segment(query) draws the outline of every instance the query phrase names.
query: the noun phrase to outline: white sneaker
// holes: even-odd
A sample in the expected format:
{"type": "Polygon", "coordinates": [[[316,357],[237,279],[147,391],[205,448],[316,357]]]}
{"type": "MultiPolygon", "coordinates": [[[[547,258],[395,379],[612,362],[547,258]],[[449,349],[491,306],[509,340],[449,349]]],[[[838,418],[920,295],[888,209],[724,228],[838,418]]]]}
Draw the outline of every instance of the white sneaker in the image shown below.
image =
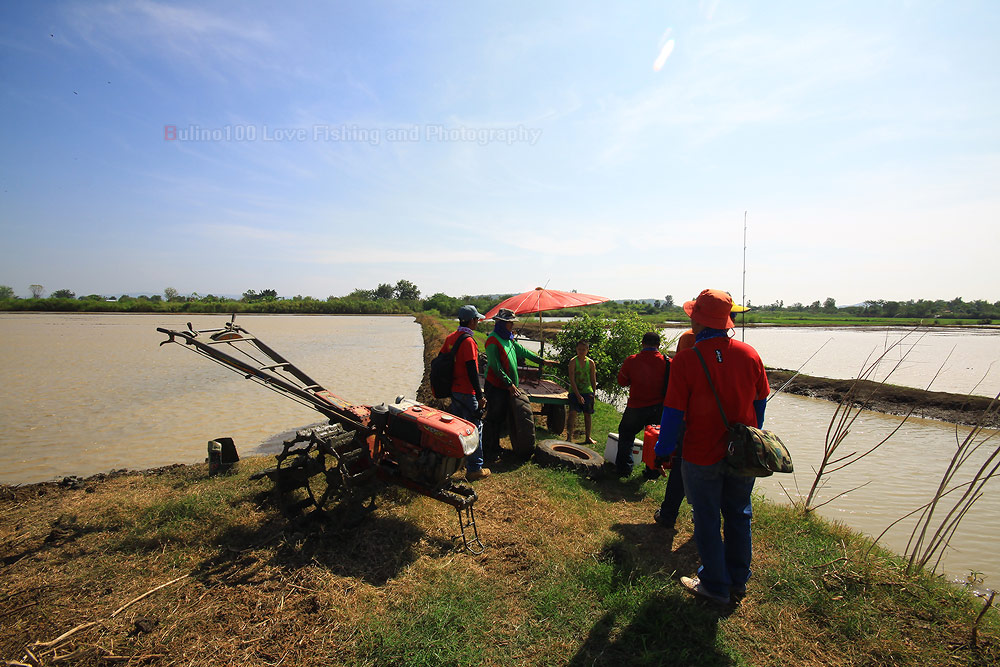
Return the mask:
{"type": "Polygon", "coordinates": [[[717,595],[710,592],[703,586],[698,577],[693,578],[682,576],[680,580],[681,585],[690,593],[697,595],[718,603],[726,605],[730,603],[730,598],[728,595],[724,596],[717,595]]]}

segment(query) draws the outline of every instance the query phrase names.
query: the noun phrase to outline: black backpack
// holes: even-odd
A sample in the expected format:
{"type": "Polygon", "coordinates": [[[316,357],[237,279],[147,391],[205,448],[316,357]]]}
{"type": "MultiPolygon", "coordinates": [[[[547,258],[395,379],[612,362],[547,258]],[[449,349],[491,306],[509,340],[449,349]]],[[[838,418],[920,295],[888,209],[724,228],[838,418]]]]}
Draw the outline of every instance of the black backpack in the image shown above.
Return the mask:
{"type": "Polygon", "coordinates": [[[433,394],[436,398],[447,398],[451,396],[454,375],[455,355],[460,346],[471,335],[463,331],[447,353],[441,352],[431,361],[429,378],[433,394]]]}

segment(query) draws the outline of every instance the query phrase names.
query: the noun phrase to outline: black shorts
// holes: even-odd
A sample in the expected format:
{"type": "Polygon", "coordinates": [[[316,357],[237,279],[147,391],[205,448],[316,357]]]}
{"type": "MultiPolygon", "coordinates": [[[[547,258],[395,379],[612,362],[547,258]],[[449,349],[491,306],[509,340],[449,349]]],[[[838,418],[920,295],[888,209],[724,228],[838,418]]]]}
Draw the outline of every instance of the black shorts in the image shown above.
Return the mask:
{"type": "Polygon", "coordinates": [[[583,399],[582,403],[577,400],[575,393],[569,393],[569,410],[576,412],[581,412],[585,414],[594,414],[595,396],[593,393],[580,393],[583,399]]]}

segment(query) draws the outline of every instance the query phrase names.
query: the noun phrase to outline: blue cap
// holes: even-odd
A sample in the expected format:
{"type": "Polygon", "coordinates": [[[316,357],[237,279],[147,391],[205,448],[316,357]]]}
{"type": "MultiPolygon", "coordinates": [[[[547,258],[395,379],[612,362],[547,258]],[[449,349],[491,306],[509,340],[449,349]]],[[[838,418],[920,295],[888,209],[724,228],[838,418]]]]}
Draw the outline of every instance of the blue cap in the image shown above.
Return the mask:
{"type": "Polygon", "coordinates": [[[458,317],[459,321],[470,321],[474,319],[484,319],[484,317],[477,309],[474,305],[463,305],[458,312],[458,317]]]}

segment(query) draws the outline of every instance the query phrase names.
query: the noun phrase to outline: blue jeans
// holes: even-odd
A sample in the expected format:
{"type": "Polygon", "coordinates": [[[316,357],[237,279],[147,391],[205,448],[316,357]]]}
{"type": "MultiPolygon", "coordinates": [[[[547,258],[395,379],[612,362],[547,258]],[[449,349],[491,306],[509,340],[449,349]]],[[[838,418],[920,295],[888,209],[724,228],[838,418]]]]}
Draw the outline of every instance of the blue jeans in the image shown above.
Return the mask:
{"type": "Polygon", "coordinates": [[[478,446],[475,452],[466,458],[466,472],[477,472],[482,468],[484,460],[483,453],[483,442],[482,435],[483,427],[478,408],[478,402],[475,395],[453,392],[451,396],[451,413],[476,425],[478,433],[478,446]]]}
{"type": "Polygon", "coordinates": [[[698,573],[703,586],[713,595],[728,596],[730,587],[744,587],[751,574],[750,564],[752,555],[751,528],[752,507],[751,496],[755,478],[735,475],[727,468],[724,460],[712,465],[704,466],[682,461],[683,483],[688,501],[692,508],[695,541],[702,563],[698,573]]]}

